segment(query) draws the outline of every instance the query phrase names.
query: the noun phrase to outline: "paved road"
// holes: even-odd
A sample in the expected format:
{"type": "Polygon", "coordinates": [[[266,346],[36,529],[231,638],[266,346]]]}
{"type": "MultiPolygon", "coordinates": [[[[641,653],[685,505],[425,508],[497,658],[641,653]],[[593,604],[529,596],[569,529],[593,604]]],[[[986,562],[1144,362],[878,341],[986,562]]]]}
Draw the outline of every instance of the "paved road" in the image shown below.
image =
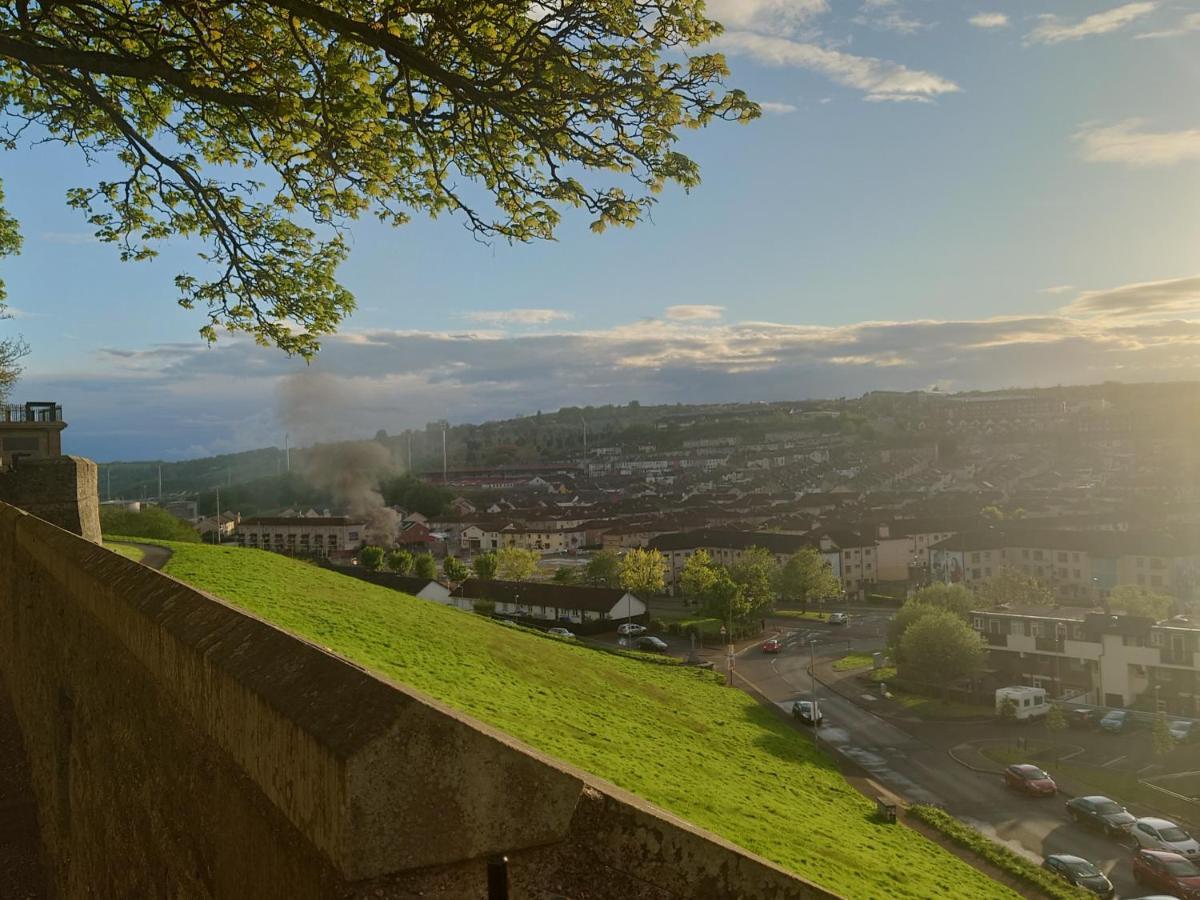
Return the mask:
{"type": "MultiPolygon", "coordinates": [[[[1037,800],[1013,794],[1002,786],[998,775],[976,773],[954,762],[947,753],[949,746],[961,742],[969,725],[949,726],[945,744],[918,737],[858,705],[817,686],[826,725],[821,728],[818,738],[867,770],[877,782],[908,802],[938,803],[1002,843],[1038,862],[1048,853],[1070,852],[1091,860],[1108,874],[1117,888],[1118,897],[1138,897],[1145,893],[1132,880],[1128,848],[1071,823],[1060,799],[1037,800]]],[[[811,654],[805,639],[810,635],[826,642],[814,647],[816,657],[844,652],[846,636],[855,632],[804,623],[787,638],[781,653],[771,657],[752,647],[738,656],[736,671],[767,698],[789,712],[793,698],[812,695],[814,684],[807,671],[811,654]]],[[[871,641],[855,641],[855,649],[871,649],[871,641]]]]}
{"type": "Polygon", "coordinates": [[[130,545],[139,548],[145,554],[141,562],[145,566],[155,569],[161,570],[170,558],[173,552],[169,549],[158,545],[139,543],[130,545]]]}

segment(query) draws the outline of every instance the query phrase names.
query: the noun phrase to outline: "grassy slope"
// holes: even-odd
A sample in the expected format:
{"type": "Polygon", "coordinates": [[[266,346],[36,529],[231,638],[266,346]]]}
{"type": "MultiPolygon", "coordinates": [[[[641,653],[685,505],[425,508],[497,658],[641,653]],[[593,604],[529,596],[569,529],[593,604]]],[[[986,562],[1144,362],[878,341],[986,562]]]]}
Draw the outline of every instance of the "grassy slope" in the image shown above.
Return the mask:
{"type": "Polygon", "coordinates": [[[551,754],[597,774],[782,865],[849,897],[1013,897],[1011,893],[908,829],[874,823],[871,804],[848,785],[832,765],[815,753],[806,737],[740,692],[720,687],[709,672],[637,661],[538,636],[265,552],[176,543],[166,571],[398,681],[416,687],[551,754]]]}
{"type": "Polygon", "coordinates": [[[129,544],[120,542],[106,541],[104,546],[117,553],[137,562],[141,562],[145,557],[145,552],[139,547],[129,544]]]}

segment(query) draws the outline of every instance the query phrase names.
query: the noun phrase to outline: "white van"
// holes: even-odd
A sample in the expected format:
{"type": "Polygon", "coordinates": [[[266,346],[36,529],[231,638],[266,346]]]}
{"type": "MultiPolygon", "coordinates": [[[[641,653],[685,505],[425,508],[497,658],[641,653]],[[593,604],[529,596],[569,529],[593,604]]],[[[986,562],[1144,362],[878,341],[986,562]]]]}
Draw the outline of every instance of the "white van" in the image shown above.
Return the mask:
{"type": "Polygon", "coordinates": [[[1038,688],[1026,686],[1011,686],[997,689],[995,693],[995,709],[998,716],[1004,715],[1002,711],[1006,702],[1011,701],[1014,706],[1016,720],[1023,721],[1040,717],[1046,715],[1050,708],[1046,698],[1046,691],[1042,688],[1038,688]]]}

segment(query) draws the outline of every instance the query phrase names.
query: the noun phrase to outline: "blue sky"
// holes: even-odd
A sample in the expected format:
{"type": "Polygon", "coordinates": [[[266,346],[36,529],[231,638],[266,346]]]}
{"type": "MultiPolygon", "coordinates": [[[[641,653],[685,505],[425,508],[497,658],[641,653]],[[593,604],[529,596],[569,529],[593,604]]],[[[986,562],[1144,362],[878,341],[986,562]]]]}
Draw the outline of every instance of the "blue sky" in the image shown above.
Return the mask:
{"type": "Polygon", "coordinates": [[[60,399],[67,409],[69,448],[101,459],[178,457],[280,442],[286,428],[316,437],[422,425],[427,419],[475,420],[579,403],[804,397],[940,384],[955,388],[1196,377],[1200,314],[1200,2],[940,2],[936,0],[718,0],[709,9],[728,26],[719,43],[740,86],[769,111],[749,127],[721,124],[685,136],[680,147],[702,164],[703,184],[689,195],[670,190],[641,227],[596,236],[583,215],[566,215],[557,242],[526,246],[480,245],[454,219],[418,220],[397,231],[364,219],[353,228],[353,255],[340,271],[360,307],[311,368],[234,338],[207,349],[195,336],[202,317],[175,307],[171,276],[192,266],[193,247],[176,246],[152,264],[123,264],[62,201],[66,189],[100,177],[69,150],[46,145],[7,153],[3,176],[9,209],[23,224],[25,252],[2,269],[17,317],[0,331],[20,330],[35,349],[16,398],[60,399]],[[278,398],[282,382],[297,375],[330,395],[335,410],[320,422],[291,423],[278,398]]]}

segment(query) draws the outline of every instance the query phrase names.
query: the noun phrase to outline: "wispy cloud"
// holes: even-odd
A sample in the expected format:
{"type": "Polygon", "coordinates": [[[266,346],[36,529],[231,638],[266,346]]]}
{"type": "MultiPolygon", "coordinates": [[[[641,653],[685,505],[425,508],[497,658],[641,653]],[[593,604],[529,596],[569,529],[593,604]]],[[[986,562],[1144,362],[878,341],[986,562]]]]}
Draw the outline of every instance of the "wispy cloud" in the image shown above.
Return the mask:
{"type": "Polygon", "coordinates": [[[797,107],[790,103],[771,101],[760,101],[758,105],[765,113],[777,115],[783,115],[792,113],[797,111],[797,107]]]}
{"type": "Polygon", "coordinates": [[[933,28],[936,23],[922,21],[901,10],[894,0],[883,2],[879,0],[868,0],[852,20],[855,24],[903,35],[909,35],[933,28]]]}
{"type": "Polygon", "coordinates": [[[1080,147],[1081,156],[1086,161],[1100,163],[1119,163],[1136,167],[1164,166],[1200,159],[1200,129],[1159,132],[1142,130],[1143,120],[1131,119],[1111,125],[1084,128],[1074,136],[1080,147]]]}
{"type": "Polygon", "coordinates": [[[719,320],[723,315],[726,307],[715,305],[675,305],[667,308],[665,314],[668,319],[679,321],[700,320],[719,320]]]}
{"type": "Polygon", "coordinates": [[[1109,289],[1081,292],[1074,301],[1062,310],[1064,314],[1074,316],[1095,316],[1120,319],[1141,319],[1171,317],[1200,317],[1200,276],[1187,277],[1131,284],[1109,289]]]}
{"type": "Polygon", "coordinates": [[[1158,39],[1175,37],[1200,31],[1200,13],[1191,13],[1186,15],[1173,27],[1166,29],[1142,33],[1133,37],[1140,39],[1158,39]]]}
{"type": "Polygon", "coordinates": [[[38,234],[38,238],[44,242],[67,245],[84,245],[101,243],[94,234],[87,232],[75,232],[45,231],[38,234]]]}
{"type": "Polygon", "coordinates": [[[1026,44],[1055,44],[1114,32],[1123,29],[1156,10],[1160,4],[1155,0],[1147,2],[1134,2],[1090,15],[1077,22],[1068,22],[1053,14],[1046,14],[1039,17],[1040,22],[1025,38],[1026,44]]]}
{"type": "Polygon", "coordinates": [[[807,25],[815,18],[829,11],[828,0],[710,0],[706,4],[707,14],[731,29],[746,29],[781,35],[793,34],[800,28],[807,25]]]}
{"type": "Polygon", "coordinates": [[[1008,14],[997,12],[981,12],[968,19],[969,24],[981,29],[997,29],[1009,27],[1010,21],[1008,14]]]}
{"type": "Polygon", "coordinates": [[[1044,288],[1039,292],[1052,295],[1066,294],[1075,289],[1075,285],[1066,284],[1061,285],[1057,285],[1044,288]]]}
{"type": "Polygon", "coordinates": [[[542,308],[517,308],[506,310],[483,310],[466,313],[464,317],[475,322],[500,326],[508,325],[529,326],[549,324],[553,322],[569,320],[573,317],[571,313],[561,310],[542,308]]]}
{"type": "Polygon", "coordinates": [[[941,95],[962,90],[954,82],[933,73],[908,68],[898,63],[829,49],[814,44],[740,31],[731,31],[713,40],[714,47],[732,55],[748,56],[765,65],[802,68],[820,73],[838,84],[861,91],[869,101],[929,101],[941,95]]]}

